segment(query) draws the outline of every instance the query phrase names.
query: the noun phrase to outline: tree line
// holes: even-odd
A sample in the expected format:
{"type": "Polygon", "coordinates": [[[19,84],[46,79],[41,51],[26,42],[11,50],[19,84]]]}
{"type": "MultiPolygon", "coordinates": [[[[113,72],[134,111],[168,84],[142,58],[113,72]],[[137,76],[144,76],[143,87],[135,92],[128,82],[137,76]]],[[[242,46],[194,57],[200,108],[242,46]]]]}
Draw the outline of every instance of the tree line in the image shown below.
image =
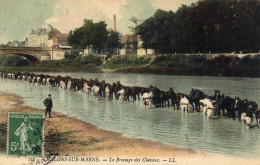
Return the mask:
{"type": "Polygon", "coordinates": [[[211,52],[213,53],[241,51],[245,53],[252,52],[258,52],[260,49],[260,0],[201,0],[196,3],[194,3],[189,6],[183,5],[175,12],[169,11],[165,11],[158,9],[153,16],[147,19],[142,23],[136,27],[136,33],[140,36],[143,41],[143,47],[147,49],[149,48],[154,49],[156,53],[172,53],[176,52],[189,53],[207,53],[211,52]]]}
{"type": "Polygon", "coordinates": [[[121,34],[118,32],[111,30],[107,30],[107,24],[103,21],[102,21],[95,23],[91,20],[85,19],[82,26],[74,30],[69,32],[68,41],[69,45],[70,45],[74,48],[80,49],[84,49],[88,47],[91,48],[95,49],[99,51],[104,48],[111,49],[107,51],[112,51],[113,48],[119,48],[123,46],[120,42],[121,34]]]}

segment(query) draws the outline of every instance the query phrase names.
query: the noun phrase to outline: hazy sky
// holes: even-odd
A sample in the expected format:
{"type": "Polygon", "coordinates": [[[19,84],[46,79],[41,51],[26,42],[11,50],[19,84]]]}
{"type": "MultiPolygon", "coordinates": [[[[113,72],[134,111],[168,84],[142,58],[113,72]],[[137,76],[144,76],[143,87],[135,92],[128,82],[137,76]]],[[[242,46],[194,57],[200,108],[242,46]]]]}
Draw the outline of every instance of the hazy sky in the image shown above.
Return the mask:
{"type": "Polygon", "coordinates": [[[93,22],[104,21],[108,24],[108,28],[113,28],[113,15],[115,14],[117,18],[117,29],[120,33],[125,34],[130,33],[128,27],[133,25],[128,19],[134,16],[143,20],[153,15],[156,9],[170,10],[175,11],[183,4],[189,5],[199,0],[0,0],[0,43],[5,43],[10,40],[24,40],[32,28],[36,28],[50,24],[60,30],[61,32],[66,33],[78,27],[82,26],[84,19],[93,19],[93,22]]]}

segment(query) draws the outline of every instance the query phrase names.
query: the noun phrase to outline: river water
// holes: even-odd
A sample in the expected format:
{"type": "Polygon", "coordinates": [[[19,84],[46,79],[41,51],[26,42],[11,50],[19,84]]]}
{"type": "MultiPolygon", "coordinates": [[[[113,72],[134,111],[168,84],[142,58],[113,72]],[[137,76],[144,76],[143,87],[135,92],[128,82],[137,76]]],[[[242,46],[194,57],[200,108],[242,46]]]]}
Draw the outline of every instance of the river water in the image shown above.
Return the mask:
{"type": "MultiPolygon", "coordinates": [[[[207,121],[205,117],[200,113],[190,113],[187,115],[182,115],[180,111],[174,111],[172,107],[168,108],[161,108],[145,110],[142,101],[118,104],[117,100],[107,101],[100,99],[95,102],[93,96],[87,96],[80,91],[69,91],[56,88],[41,87],[31,85],[27,82],[23,82],[14,80],[0,79],[0,90],[3,91],[20,95],[24,97],[25,104],[34,107],[44,109],[43,100],[51,92],[54,104],[53,110],[70,116],[95,125],[99,128],[121,133],[126,136],[130,137],[148,139],[179,147],[195,149],[202,152],[209,153],[223,154],[233,156],[257,158],[260,154],[260,129],[254,126],[257,124],[254,117],[253,128],[248,130],[237,121],[231,119],[223,118],[207,121]]],[[[232,97],[238,96],[242,99],[248,99],[260,103],[260,78],[240,78],[210,77],[175,76],[159,75],[127,74],[113,73],[45,73],[43,74],[69,76],[76,78],[95,79],[104,80],[111,83],[119,80],[124,85],[131,85],[148,87],[149,85],[153,85],[163,90],[167,90],[171,87],[177,92],[189,93],[192,88],[200,89],[207,94],[214,95],[214,89],[219,89],[223,93],[232,97]]]]}

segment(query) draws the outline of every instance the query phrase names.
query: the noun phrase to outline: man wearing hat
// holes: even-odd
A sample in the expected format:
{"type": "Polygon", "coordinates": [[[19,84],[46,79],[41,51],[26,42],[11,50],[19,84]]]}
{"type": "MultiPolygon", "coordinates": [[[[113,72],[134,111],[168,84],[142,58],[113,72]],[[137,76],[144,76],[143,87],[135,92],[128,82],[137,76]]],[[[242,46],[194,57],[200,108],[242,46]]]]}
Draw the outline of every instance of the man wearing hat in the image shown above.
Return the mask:
{"type": "Polygon", "coordinates": [[[51,116],[51,110],[53,106],[52,99],[51,98],[51,94],[47,95],[49,96],[43,101],[45,102],[43,102],[46,107],[45,116],[47,115],[47,112],[49,112],[49,118],[53,118],[51,116]]]}

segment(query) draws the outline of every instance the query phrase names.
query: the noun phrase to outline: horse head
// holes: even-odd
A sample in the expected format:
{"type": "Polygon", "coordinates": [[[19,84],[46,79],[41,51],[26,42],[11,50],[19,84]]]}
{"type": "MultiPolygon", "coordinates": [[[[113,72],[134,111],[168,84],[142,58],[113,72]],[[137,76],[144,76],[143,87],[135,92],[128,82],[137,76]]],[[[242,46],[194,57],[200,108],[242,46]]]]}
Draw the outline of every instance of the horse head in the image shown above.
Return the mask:
{"type": "Polygon", "coordinates": [[[196,90],[192,88],[191,93],[190,91],[189,97],[193,97],[196,91],[196,90]]]}

